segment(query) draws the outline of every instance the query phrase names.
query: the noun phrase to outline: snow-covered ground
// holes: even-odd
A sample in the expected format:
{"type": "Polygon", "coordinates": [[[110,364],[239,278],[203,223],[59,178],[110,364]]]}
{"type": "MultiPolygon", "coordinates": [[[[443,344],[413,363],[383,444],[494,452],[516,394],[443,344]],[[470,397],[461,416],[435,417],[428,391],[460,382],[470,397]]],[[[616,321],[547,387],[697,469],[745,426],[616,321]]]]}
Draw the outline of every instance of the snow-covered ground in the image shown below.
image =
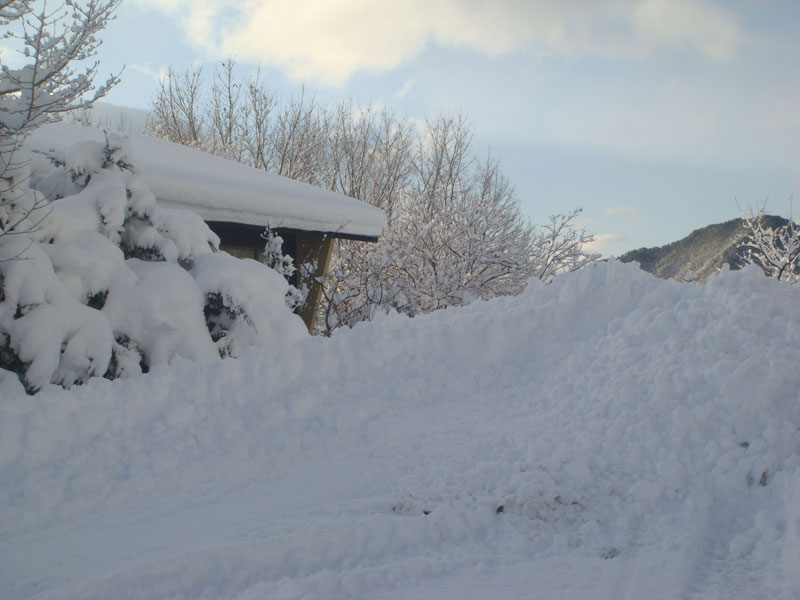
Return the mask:
{"type": "Polygon", "coordinates": [[[373,598],[377,599],[546,598],[670,599],[679,598],[800,598],[800,287],[776,283],[752,269],[715,277],[705,286],[658,280],[632,266],[611,262],[558,278],[550,287],[532,283],[524,294],[416,318],[389,316],[329,339],[308,338],[219,363],[176,362],[130,380],[95,380],[69,391],[51,388],[34,397],[0,397],[0,594],[1,598],[150,599],[373,598]]]}

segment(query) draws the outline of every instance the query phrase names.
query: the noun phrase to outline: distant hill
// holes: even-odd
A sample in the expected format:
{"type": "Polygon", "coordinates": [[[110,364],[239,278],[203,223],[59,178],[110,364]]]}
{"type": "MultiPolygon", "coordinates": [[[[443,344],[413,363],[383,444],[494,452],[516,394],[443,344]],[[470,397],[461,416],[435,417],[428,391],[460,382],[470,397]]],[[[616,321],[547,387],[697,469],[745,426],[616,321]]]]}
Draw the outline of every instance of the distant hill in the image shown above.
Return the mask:
{"type": "MultiPolygon", "coordinates": [[[[734,270],[740,269],[744,264],[742,253],[736,249],[746,234],[744,219],[739,218],[722,223],[709,225],[694,231],[684,238],[661,247],[643,248],[627,252],[618,258],[622,262],[637,261],[642,269],[662,279],[682,278],[690,269],[695,279],[704,281],[713,273],[718,271],[726,262],[734,270]]],[[[778,216],[764,215],[765,224],[773,229],[787,224],[787,220],[778,216]]]]}

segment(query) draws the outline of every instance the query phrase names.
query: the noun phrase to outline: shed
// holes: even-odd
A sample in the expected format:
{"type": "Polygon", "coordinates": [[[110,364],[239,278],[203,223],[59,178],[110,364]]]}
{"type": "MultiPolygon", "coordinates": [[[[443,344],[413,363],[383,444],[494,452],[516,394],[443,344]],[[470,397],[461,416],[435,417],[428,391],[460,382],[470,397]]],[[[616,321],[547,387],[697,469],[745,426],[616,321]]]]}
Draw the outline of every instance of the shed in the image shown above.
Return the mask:
{"type": "MultiPolygon", "coordinates": [[[[291,255],[297,264],[316,262],[316,270],[307,281],[294,281],[308,286],[310,295],[302,316],[309,330],[313,329],[314,315],[321,298],[321,288],[315,279],[327,272],[335,238],[375,242],[381,234],[385,223],[385,215],[380,209],[343,195],[254,168],[172,142],[140,134],[128,134],[137,171],[163,206],[193,211],[200,216],[221,239],[220,248],[239,257],[259,259],[265,243],[262,235],[268,226],[278,232],[284,240],[284,252],[291,255]]],[[[58,123],[44,126],[34,131],[25,144],[26,150],[66,150],[71,144],[86,140],[104,141],[104,131],[74,124],[58,123]]]]}

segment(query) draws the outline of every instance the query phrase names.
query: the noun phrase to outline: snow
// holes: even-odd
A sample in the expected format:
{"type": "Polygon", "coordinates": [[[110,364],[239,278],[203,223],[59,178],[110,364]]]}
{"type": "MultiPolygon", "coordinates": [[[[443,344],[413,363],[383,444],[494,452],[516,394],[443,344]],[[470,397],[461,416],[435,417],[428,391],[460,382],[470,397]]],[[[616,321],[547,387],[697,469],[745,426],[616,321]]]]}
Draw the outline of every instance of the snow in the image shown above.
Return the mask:
{"type": "Polygon", "coordinates": [[[800,288],[766,279],[757,268],[721,273],[703,286],[656,279],[634,266],[612,261],[556,278],[548,287],[533,280],[523,294],[416,317],[389,315],[326,339],[305,337],[274,347],[247,350],[239,359],[207,363],[177,359],[142,376],[112,382],[99,378],[68,391],[50,387],[33,397],[0,395],[0,586],[4,598],[235,598],[369,598],[373,599],[528,598],[761,598],[794,599],[800,595],[800,288]]]}
{"type": "Polygon", "coordinates": [[[107,318],[114,332],[137,342],[139,349],[148,359],[150,366],[168,364],[175,356],[204,361],[212,361],[219,356],[211,340],[203,315],[204,295],[190,274],[175,263],[157,261],[149,262],[130,258],[125,264],[135,276],[131,281],[111,285],[102,313],[107,318]]]}
{"type": "MultiPolygon", "coordinates": [[[[385,216],[380,209],[336,193],[260,170],[157,138],[131,133],[129,137],[130,151],[137,161],[137,173],[163,206],[192,211],[207,221],[217,221],[328,232],[378,238],[383,230],[385,216]]],[[[104,131],[66,123],[55,123],[40,127],[33,132],[25,143],[26,151],[66,151],[76,139],[104,142],[104,131]]],[[[50,168],[40,161],[37,167],[50,168]]],[[[95,157],[87,156],[90,164],[95,157]]]]}
{"type": "Polygon", "coordinates": [[[29,366],[25,372],[25,380],[36,389],[50,382],[67,386],[84,380],[90,376],[103,376],[111,355],[113,334],[108,322],[101,314],[82,304],[70,294],[70,286],[63,285],[47,255],[38,244],[33,244],[23,236],[0,236],[0,256],[16,258],[0,260],[0,275],[2,279],[2,300],[0,307],[1,340],[6,343],[6,335],[18,359],[29,366]]]}
{"type": "Polygon", "coordinates": [[[220,315],[206,315],[207,320],[215,320],[212,337],[224,330],[225,335],[215,341],[221,356],[240,356],[248,347],[299,339],[308,335],[298,318],[280,318],[289,315],[286,304],[287,282],[279,273],[252,259],[238,259],[224,252],[213,253],[195,257],[191,273],[204,295],[217,295],[220,302],[220,315]]]}

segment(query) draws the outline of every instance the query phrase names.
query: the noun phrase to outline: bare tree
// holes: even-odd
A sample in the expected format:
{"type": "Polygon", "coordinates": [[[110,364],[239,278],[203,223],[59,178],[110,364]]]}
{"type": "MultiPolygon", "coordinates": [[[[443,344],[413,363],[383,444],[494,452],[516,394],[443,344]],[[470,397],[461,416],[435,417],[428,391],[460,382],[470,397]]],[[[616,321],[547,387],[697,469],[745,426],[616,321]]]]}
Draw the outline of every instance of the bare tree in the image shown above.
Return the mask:
{"type": "Polygon", "coordinates": [[[271,120],[277,102],[274,94],[266,89],[261,85],[259,68],[252,79],[247,83],[245,98],[242,105],[241,116],[244,125],[239,128],[242,137],[241,142],[243,149],[243,154],[240,160],[256,168],[267,170],[271,162],[270,152],[271,120]]]}
{"type": "Polygon", "coordinates": [[[247,90],[235,77],[235,61],[228,59],[215,68],[210,95],[205,111],[205,122],[207,126],[203,148],[213,153],[240,162],[248,162],[245,155],[246,149],[244,142],[250,123],[248,108],[246,104],[247,95],[243,93],[247,90]]]}
{"type": "Polygon", "coordinates": [[[416,303],[422,312],[521,291],[530,275],[530,258],[533,247],[534,233],[532,226],[522,215],[514,189],[490,154],[483,162],[477,161],[471,146],[472,136],[471,128],[462,116],[439,118],[430,124],[421,139],[415,160],[416,184],[396,228],[412,246],[403,252],[411,257],[402,268],[409,280],[409,288],[416,290],[416,303]]]}
{"type": "Polygon", "coordinates": [[[569,272],[577,270],[599,259],[599,254],[585,252],[585,247],[594,240],[594,236],[590,234],[583,228],[578,228],[575,222],[582,212],[582,208],[576,208],[568,213],[553,215],[549,218],[549,222],[538,229],[534,245],[535,250],[532,255],[532,261],[534,265],[533,276],[548,283],[560,272],[569,272]]]}
{"type": "Polygon", "coordinates": [[[28,174],[25,161],[18,152],[26,136],[36,127],[59,118],[65,113],[87,107],[107,93],[120,79],[115,75],[96,88],[93,83],[99,64],[96,60],[76,72],[74,64],[94,57],[100,42],[95,35],[108,24],[121,0],[64,1],[52,9],[53,3],[24,0],[0,0],[0,25],[7,27],[5,35],[28,61],[24,66],[15,69],[4,63],[0,72],[0,236],[23,231],[36,226],[38,212],[47,205],[47,199],[32,192],[27,185],[28,174]]]}
{"type": "Polygon", "coordinates": [[[785,225],[777,227],[768,226],[765,216],[766,203],[762,204],[758,211],[742,216],[748,233],[740,245],[740,249],[744,249],[744,259],[749,263],[758,265],[768,277],[792,283],[800,282],[800,226],[791,217],[791,199],[789,203],[790,211],[789,220],[785,225]]]}
{"type": "Polygon", "coordinates": [[[440,118],[427,124],[412,158],[412,173],[378,244],[338,256],[326,281],[321,333],[329,335],[337,328],[371,318],[378,311],[395,310],[412,316],[450,306],[460,306],[475,300],[520,293],[532,276],[548,282],[559,272],[575,270],[597,259],[597,255],[586,254],[585,247],[593,238],[574,224],[581,209],[553,217],[546,227],[536,228],[522,215],[518,197],[496,161],[489,155],[482,161],[477,161],[471,146],[471,129],[462,116],[440,118]]]}
{"type": "Polygon", "coordinates": [[[399,119],[386,109],[377,110],[370,106],[361,108],[355,106],[349,98],[338,105],[330,121],[328,137],[328,147],[329,163],[327,177],[327,188],[382,208],[391,219],[395,206],[412,182],[412,154],[413,138],[407,119],[399,119]]]}
{"type": "Polygon", "coordinates": [[[160,83],[159,89],[153,101],[152,110],[154,115],[153,130],[156,135],[170,141],[197,148],[204,147],[204,117],[201,103],[202,81],[202,67],[191,67],[179,74],[170,68],[160,83]]]}
{"type": "Polygon", "coordinates": [[[271,144],[271,162],[266,166],[269,170],[284,176],[317,185],[324,185],[324,174],[327,168],[327,148],[329,123],[327,114],[314,95],[309,95],[304,84],[285,106],[281,107],[276,115],[270,140],[271,144]]]}

